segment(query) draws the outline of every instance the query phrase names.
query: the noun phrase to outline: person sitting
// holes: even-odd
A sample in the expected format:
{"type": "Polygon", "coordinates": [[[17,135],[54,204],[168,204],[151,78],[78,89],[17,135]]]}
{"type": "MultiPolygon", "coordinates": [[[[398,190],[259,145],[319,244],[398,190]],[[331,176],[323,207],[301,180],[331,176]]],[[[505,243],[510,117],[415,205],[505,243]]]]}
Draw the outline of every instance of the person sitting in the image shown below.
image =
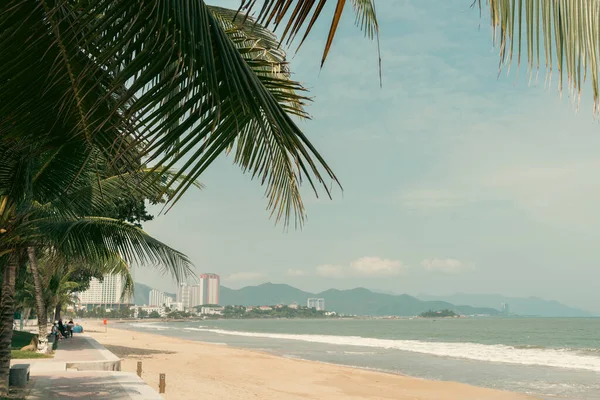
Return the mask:
{"type": "Polygon", "coordinates": [[[67,338],[68,336],[68,334],[66,328],[61,319],[61,320],[58,321],[58,329],[63,337],[67,338]]]}

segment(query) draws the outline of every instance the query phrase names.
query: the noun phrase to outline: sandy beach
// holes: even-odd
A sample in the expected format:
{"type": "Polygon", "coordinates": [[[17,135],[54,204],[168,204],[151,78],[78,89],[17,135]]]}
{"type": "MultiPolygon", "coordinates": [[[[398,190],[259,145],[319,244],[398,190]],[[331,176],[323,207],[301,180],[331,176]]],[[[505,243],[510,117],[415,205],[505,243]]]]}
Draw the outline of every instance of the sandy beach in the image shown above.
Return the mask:
{"type": "Polygon", "coordinates": [[[437,400],[525,400],[535,398],[529,396],[480,388],[458,383],[432,381],[310,361],[294,360],[259,352],[164,336],[118,329],[118,324],[110,324],[106,333],[100,321],[83,321],[84,330],[122,359],[122,370],[135,372],[138,360],[143,362],[143,379],[158,391],[159,373],[166,373],[166,399],[257,399],[290,400],[310,399],[321,400],[354,399],[437,400]]]}

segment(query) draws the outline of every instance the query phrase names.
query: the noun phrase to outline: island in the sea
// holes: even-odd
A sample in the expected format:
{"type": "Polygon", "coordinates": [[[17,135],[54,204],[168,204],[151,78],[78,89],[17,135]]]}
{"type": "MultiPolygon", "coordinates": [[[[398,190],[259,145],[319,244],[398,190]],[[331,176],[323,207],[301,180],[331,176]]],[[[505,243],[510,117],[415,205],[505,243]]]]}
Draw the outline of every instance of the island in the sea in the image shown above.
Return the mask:
{"type": "Polygon", "coordinates": [[[460,316],[453,311],[448,309],[443,309],[445,310],[435,311],[430,310],[419,314],[419,317],[426,318],[451,318],[458,317],[460,316]]]}

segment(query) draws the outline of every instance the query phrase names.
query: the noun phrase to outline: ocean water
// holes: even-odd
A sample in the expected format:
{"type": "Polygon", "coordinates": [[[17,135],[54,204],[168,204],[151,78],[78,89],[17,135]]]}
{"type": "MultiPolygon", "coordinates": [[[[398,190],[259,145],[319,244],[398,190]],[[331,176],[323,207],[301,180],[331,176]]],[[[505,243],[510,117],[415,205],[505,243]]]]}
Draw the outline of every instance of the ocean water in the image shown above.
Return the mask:
{"type": "Polygon", "coordinates": [[[456,381],[479,386],[533,394],[545,399],[600,400],[600,318],[469,318],[465,319],[403,319],[391,320],[347,319],[309,320],[296,319],[284,320],[216,320],[180,323],[129,323],[124,328],[265,351],[286,357],[305,359],[404,374],[428,379],[456,381]]]}

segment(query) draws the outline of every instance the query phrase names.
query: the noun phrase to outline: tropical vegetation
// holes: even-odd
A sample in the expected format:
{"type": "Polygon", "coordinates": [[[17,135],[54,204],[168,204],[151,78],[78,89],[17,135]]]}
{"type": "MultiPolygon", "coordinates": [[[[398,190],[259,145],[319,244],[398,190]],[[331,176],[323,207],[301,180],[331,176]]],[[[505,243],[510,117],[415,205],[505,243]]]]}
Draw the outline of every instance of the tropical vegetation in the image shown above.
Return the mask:
{"type": "Polygon", "coordinates": [[[214,315],[215,318],[236,319],[251,319],[274,318],[315,318],[334,317],[337,315],[327,313],[324,311],[302,306],[291,307],[286,305],[280,306],[272,306],[261,309],[260,307],[230,306],[225,306],[222,311],[222,315],[214,315]]]}
{"type": "Polygon", "coordinates": [[[456,317],[460,316],[453,311],[448,309],[443,309],[445,310],[434,311],[430,310],[419,314],[419,317],[426,318],[445,318],[456,317]]]}
{"type": "MultiPolygon", "coordinates": [[[[152,238],[134,224],[144,220],[144,196],[133,195],[135,207],[126,207],[130,193],[159,184],[170,208],[221,153],[232,153],[234,162],[265,186],[268,207],[275,219],[300,226],[306,216],[299,188],[304,179],[316,193],[320,187],[328,196],[330,183],[338,181],[334,173],[297,125],[295,119],[309,117],[304,108],[309,99],[303,86],[292,80],[281,42],[288,44],[295,40],[300,47],[330,1],[242,0],[239,11],[208,5],[202,0],[5,0],[0,7],[0,230],[0,268],[2,272],[2,295],[0,301],[0,397],[6,394],[17,281],[31,294],[18,300],[35,306],[42,322],[49,308],[67,303],[70,292],[119,258],[125,263],[160,264],[179,278],[184,276],[190,262],[181,254],[152,238]],[[268,28],[279,28],[279,39],[268,28]],[[118,199],[112,197],[117,187],[121,190],[118,199]],[[180,171],[168,173],[176,165],[180,171]]],[[[530,69],[540,69],[542,50],[547,70],[558,69],[560,88],[564,70],[575,95],[580,93],[589,66],[596,111],[598,103],[598,36],[600,9],[598,0],[487,0],[501,55],[501,67],[526,54],[530,69]]],[[[351,0],[358,24],[369,38],[376,39],[379,29],[373,0],[351,0]]],[[[337,0],[321,61],[322,66],[329,53],[346,1],[337,0]]]]}

